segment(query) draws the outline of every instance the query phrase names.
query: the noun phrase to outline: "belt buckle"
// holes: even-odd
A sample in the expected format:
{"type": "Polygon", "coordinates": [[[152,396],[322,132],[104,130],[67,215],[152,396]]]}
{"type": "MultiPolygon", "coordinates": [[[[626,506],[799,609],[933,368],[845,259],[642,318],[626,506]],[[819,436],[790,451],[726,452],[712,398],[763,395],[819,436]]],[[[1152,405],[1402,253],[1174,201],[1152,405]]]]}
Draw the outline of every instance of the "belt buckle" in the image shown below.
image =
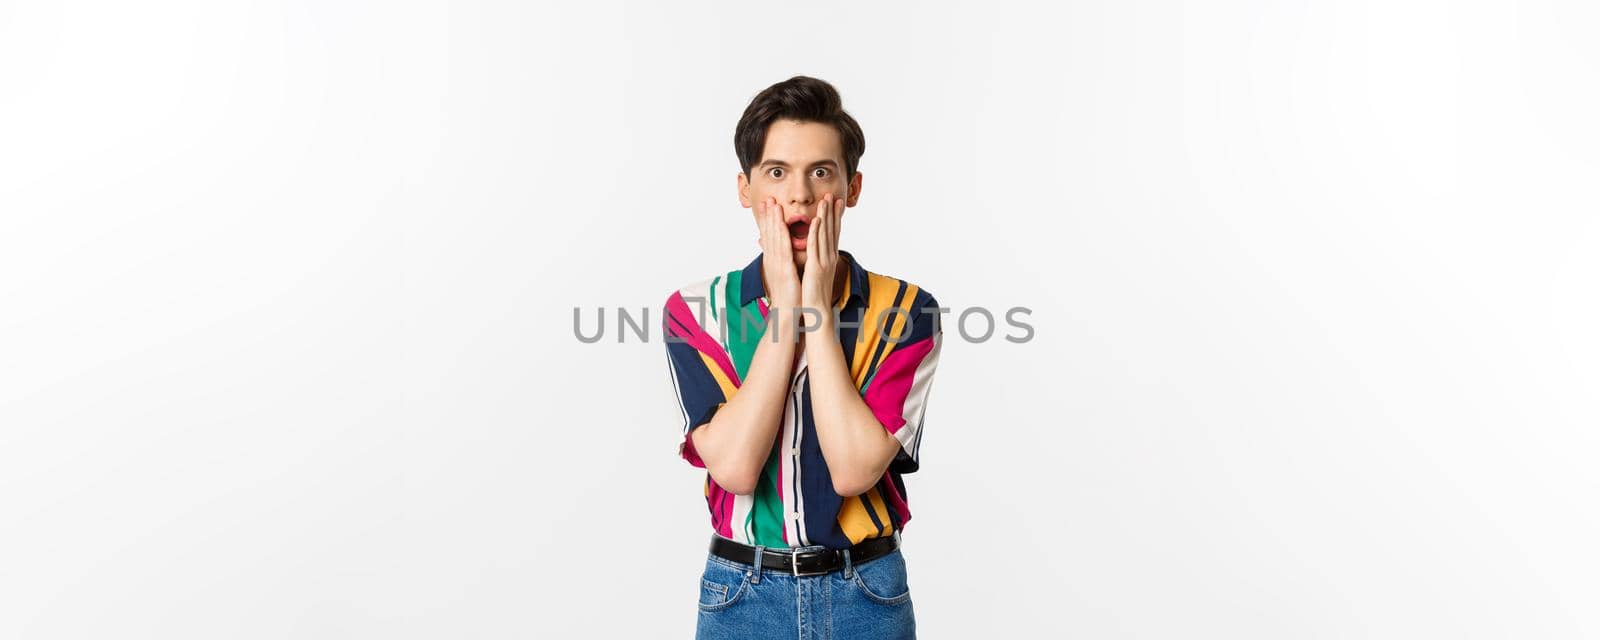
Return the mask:
{"type": "Polygon", "coordinates": [[[816,572],[810,572],[800,573],[798,566],[798,557],[804,550],[808,551],[826,547],[822,545],[812,545],[805,547],[797,547],[791,548],[791,570],[794,577],[821,575],[828,573],[828,571],[816,572]]]}

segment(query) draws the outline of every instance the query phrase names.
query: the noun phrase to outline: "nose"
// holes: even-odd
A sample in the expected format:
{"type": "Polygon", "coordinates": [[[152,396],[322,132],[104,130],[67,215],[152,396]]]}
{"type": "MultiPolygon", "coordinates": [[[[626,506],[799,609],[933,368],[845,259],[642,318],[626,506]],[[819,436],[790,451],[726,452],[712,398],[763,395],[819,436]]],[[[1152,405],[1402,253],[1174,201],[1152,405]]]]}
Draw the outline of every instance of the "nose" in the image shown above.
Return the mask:
{"type": "Polygon", "coordinates": [[[796,182],[790,185],[788,191],[790,205],[799,210],[803,211],[810,208],[814,201],[815,195],[813,188],[807,179],[802,174],[796,182]]]}

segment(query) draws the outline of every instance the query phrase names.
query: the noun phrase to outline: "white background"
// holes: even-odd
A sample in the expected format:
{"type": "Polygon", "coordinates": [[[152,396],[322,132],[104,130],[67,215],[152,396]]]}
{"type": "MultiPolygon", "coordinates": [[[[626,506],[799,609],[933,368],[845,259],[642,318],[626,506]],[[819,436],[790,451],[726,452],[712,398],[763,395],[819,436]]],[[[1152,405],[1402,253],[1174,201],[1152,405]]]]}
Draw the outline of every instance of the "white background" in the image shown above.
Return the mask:
{"type": "Polygon", "coordinates": [[[579,343],[571,309],[653,309],[677,286],[743,265],[757,253],[754,225],[734,197],[733,125],[756,91],[799,72],[833,81],[867,132],[863,198],[846,217],[842,244],[872,270],[917,281],[954,309],[1031,307],[1031,343],[947,341],[926,419],[922,471],[905,477],[914,514],[904,546],[922,638],[1600,638],[1600,409],[1600,117],[1598,14],[1593,3],[1323,2],[1131,2],[862,6],[852,3],[480,3],[452,2],[0,3],[0,638],[462,638],[689,637],[709,527],[699,471],[675,456],[681,426],[660,341],[579,343]]]}

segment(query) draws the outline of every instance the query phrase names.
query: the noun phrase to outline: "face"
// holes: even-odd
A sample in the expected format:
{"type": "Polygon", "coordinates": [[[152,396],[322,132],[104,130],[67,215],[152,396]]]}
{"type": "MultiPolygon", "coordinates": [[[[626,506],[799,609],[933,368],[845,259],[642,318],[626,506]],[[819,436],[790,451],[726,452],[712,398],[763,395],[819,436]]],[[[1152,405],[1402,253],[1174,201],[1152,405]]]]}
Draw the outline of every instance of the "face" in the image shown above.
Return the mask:
{"type": "Polygon", "coordinates": [[[847,181],[842,146],[838,131],[830,124],[779,119],[769,126],[761,159],[753,166],[748,179],[742,172],[738,174],[738,188],[741,205],[750,209],[772,196],[780,205],[789,228],[796,265],[804,266],[806,242],[810,223],[817,214],[818,205],[823,197],[830,194],[844,198],[847,206],[854,206],[861,188],[861,171],[847,181]]]}

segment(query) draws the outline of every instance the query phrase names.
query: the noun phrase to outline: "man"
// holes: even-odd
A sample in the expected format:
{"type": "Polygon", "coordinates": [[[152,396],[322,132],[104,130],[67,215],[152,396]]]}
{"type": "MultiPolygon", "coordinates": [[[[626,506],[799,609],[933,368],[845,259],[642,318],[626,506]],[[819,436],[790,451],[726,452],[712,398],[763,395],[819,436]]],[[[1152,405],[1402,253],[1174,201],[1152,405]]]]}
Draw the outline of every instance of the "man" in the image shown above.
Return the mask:
{"type": "Polygon", "coordinates": [[[714,531],[700,587],[697,638],[915,638],[914,614],[899,539],[911,516],[902,474],[916,472],[923,416],[942,338],[939,304],[930,293],[911,282],[866,270],[851,253],[838,249],[842,214],[859,200],[863,176],[857,169],[865,138],[830,83],[800,75],[765,89],[750,102],[735,130],[735,149],[742,167],[736,183],[741,206],[752,209],[761,253],[746,265],[684,286],[667,298],[663,318],[671,374],[685,418],[679,454],[693,466],[706,469],[705,494],[714,531]]]}

